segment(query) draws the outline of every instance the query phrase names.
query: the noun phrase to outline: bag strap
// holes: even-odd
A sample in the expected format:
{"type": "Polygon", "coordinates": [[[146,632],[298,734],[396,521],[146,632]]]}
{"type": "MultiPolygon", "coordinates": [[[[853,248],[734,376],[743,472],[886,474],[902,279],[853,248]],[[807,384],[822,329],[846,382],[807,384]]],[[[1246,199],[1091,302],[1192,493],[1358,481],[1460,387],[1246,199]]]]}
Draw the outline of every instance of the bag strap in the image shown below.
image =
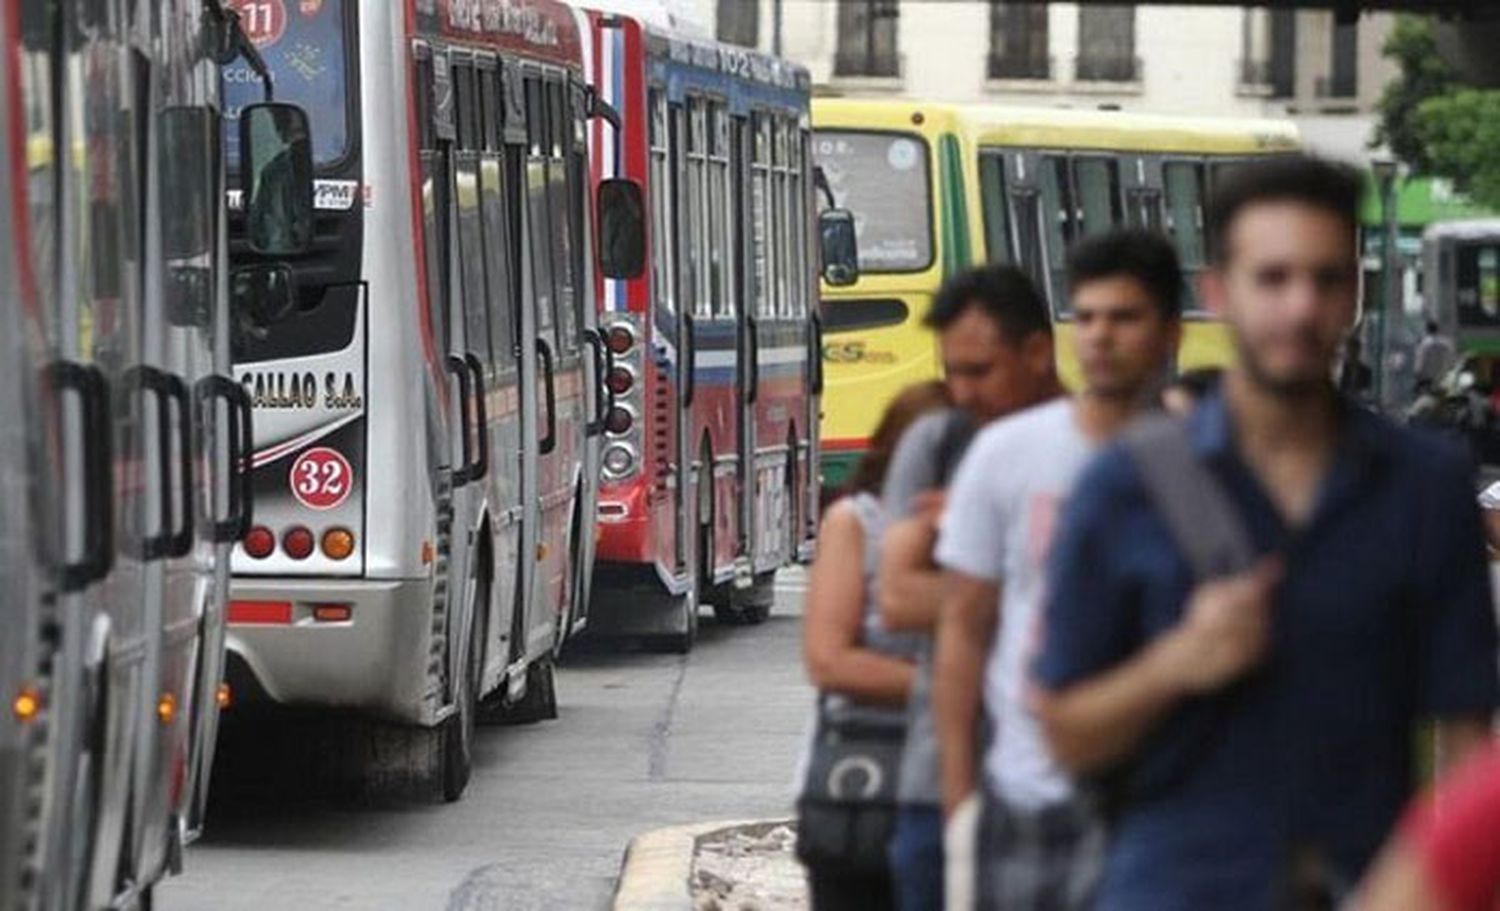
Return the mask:
{"type": "Polygon", "coordinates": [[[972,420],[967,413],[955,407],[946,413],[942,430],[938,442],[935,459],[937,472],[936,476],[940,487],[946,488],[952,480],[953,476],[975,433],[975,428],[972,420]]]}
{"type": "Polygon", "coordinates": [[[1124,432],[1121,441],[1136,467],[1155,507],[1166,523],[1177,546],[1188,561],[1197,580],[1202,581],[1242,572],[1254,564],[1255,552],[1245,525],[1222,485],[1196,453],[1186,423],[1166,415],[1152,414],[1140,418],[1124,432]]]}

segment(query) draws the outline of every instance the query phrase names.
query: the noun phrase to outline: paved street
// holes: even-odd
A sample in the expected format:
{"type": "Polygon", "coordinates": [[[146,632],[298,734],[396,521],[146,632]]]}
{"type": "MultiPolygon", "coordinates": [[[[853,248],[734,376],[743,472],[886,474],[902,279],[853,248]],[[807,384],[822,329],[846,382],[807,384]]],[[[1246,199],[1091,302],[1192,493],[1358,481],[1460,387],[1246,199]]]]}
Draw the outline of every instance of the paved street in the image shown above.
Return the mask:
{"type": "Polygon", "coordinates": [[[371,806],[285,798],[225,777],[215,782],[217,799],[205,839],[188,850],[185,874],[160,886],[157,904],[168,911],[265,911],[269,909],[452,909],[456,911],[598,908],[607,904],[625,845],[637,832],[682,822],[789,814],[793,773],[812,699],[799,663],[801,573],[787,573],[773,617],[761,628],[722,629],[705,613],[698,646],[690,656],[592,653],[571,655],[558,677],[562,718],[532,727],[480,728],[473,782],[458,805],[388,801],[371,806]]]}

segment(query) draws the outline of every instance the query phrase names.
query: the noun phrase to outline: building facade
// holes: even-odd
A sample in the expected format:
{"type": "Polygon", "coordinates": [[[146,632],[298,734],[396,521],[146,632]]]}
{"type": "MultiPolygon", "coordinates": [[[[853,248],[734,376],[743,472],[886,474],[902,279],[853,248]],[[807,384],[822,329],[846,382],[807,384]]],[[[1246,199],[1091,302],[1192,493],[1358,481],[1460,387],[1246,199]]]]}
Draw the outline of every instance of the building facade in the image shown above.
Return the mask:
{"type": "Polygon", "coordinates": [[[1380,52],[1393,23],[1393,14],[1371,13],[1347,25],[1336,22],[1332,13],[1225,6],[1178,6],[1143,4],[1016,3],[1003,0],[675,0],[691,8],[720,39],[781,53],[809,67],[819,92],[853,95],[897,94],[938,100],[1071,107],[1107,107],[1155,113],[1233,116],[1291,116],[1313,149],[1346,157],[1363,157],[1374,124],[1373,105],[1396,69],[1380,52]]]}

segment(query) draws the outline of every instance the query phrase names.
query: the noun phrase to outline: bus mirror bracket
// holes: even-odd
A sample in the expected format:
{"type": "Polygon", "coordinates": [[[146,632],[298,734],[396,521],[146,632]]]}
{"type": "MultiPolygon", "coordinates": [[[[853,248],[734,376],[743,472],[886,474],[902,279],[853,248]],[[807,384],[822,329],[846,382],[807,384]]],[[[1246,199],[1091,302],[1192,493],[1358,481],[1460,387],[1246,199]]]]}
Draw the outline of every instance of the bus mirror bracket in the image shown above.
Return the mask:
{"type": "Polygon", "coordinates": [[[822,259],[822,277],[830,286],[843,287],[855,284],[859,276],[858,252],[855,219],[847,209],[829,208],[820,213],[818,222],[822,259]]]}
{"type": "Polygon", "coordinates": [[[274,100],[274,83],[272,73],[258,49],[245,33],[238,12],[222,6],[215,0],[205,0],[204,5],[207,14],[214,23],[209,39],[212,44],[211,58],[222,67],[242,57],[250,67],[262,80],[263,100],[268,102],[274,100]]]}
{"type": "Polygon", "coordinates": [[[585,86],[585,93],[587,114],[589,118],[600,118],[606,121],[617,133],[622,129],[623,121],[617,109],[601,96],[593,86],[585,86]]]}
{"type": "Polygon", "coordinates": [[[628,280],[642,277],[645,269],[646,232],[644,199],[641,184],[633,179],[615,177],[601,181],[598,188],[599,236],[599,256],[601,273],[607,278],[628,280]]]}
{"type": "Polygon", "coordinates": [[[234,269],[231,278],[231,303],[236,323],[243,329],[259,333],[285,319],[293,310],[296,304],[297,290],[294,274],[288,265],[277,263],[244,266],[234,269]]]}
{"type": "Polygon", "coordinates": [[[295,105],[273,102],[246,105],[240,119],[240,157],[243,188],[243,202],[250,245],[258,254],[281,256],[303,253],[311,245],[314,229],[313,170],[311,135],[306,111],[295,105]]]}

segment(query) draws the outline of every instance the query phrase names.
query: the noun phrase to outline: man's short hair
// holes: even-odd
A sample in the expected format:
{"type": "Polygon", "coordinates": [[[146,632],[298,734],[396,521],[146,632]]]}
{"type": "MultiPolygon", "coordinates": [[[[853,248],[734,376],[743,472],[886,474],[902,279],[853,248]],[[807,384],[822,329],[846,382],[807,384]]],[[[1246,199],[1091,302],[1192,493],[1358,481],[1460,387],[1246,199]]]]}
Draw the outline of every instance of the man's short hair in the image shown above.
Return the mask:
{"type": "Polygon", "coordinates": [[[1168,321],[1180,318],[1182,310],[1183,276],[1177,253],[1170,241],[1158,232],[1134,229],[1122,229],[1084,238],[1075,244],[1068,253],[1067,268],[1069,287],[1075,289],[1086,283],[1110,278],[1127,277],[1136,280],[1148,293],[1163,319],[1168,321]]]}
{"type": "Polygon", "coordinates": [[[1210,256],[1220,265],[1228,260],[1228,234],[1233,223],[1246,208],[1261,203],[1296,202],[1325,211],[1338,217],[1350,227],[1351,237],[1357,235],[1365,186],[1363,175],[1353,166],[1305,154],[1261,158],[1230,165],[1223,170],[1210,192],[1207,210],[1207,229],[1211,244],[1210,256]]]}
{"type": "Polygon", "coordinates": [[[1006,265],[988,265],[963,272],[952,277],[941,286],[925,319],[926,326],[940,332],[952,325],[963,313],[972,308],[977,309],[995,321],[1007,342],[1017,346],[1037,332],[1052,334],[1052,324],[1045,300],[1029,277],[1017,267],[1006,265]]]}

